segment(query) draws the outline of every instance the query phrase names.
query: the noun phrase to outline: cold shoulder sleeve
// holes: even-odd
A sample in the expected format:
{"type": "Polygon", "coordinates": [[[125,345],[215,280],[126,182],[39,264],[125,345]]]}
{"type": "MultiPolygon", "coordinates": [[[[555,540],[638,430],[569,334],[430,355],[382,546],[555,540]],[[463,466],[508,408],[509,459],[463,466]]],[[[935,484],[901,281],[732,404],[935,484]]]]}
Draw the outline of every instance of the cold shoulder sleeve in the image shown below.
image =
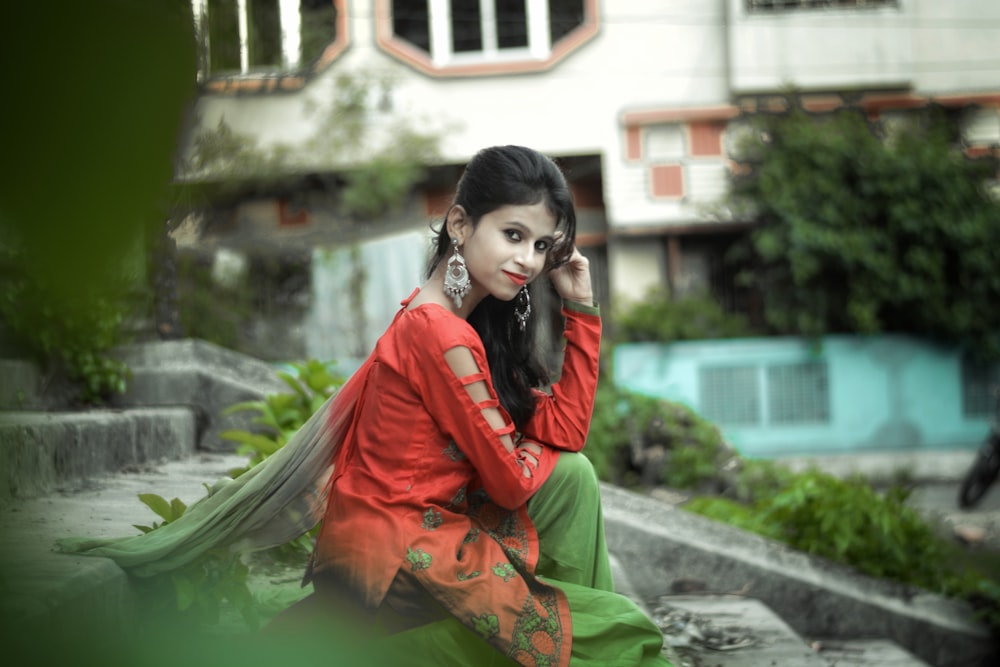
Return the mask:
{"type": "Polygon", "coordinates": [[[540,457],[528,456],[514,441],[514,423],[500,404],[494,389],[483,346],[476,332],[464,322],[450,315],[421,313],[414,315],[408,333],[412,341],[409,369],[413,385],[420,394],[429,413],[446,436],[452,439],[477,470],[487,492],[495,503],[509,509],[523,505],[544,481],[554,462],[554,453],[540,457]]]}
{"type": "Polygon", "coordinates": [[[592,415],[598,379],[601,332],[601,320],[596,307],[587,307],[568,302],[562,307],[565,320],[565,347],[562,370],[559,380],[552,386],[551,394],[537,391],[536,413],[523,429],[523,436],[557,449],[579,452],[585,445],[592,415]]]}

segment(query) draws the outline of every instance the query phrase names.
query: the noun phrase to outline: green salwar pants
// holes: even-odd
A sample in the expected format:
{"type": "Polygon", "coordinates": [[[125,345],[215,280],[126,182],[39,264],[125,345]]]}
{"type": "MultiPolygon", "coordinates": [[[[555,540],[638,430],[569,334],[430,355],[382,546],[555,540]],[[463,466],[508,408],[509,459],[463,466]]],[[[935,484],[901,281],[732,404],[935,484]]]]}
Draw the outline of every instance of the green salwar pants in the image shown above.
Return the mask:
{"type": "MultiPolygon", "coordinates": [[[[539,535],[540,553],[535,573],[544,581],[561,589],[569,601],[573,629],[571,666],[576,667],[670,666],[662,654],[663,636],[659,629],[630,599],[615,593],[605,538],[599,483],[589,460],[582,454],[562,453],[551,476],[528,503],[528,512],[539,535]]],[[[516,665],[455,619],[449,618],[392,636],[385,648],[397,640],[404,656],[420,656],[420,660],[410,664],[433,665],[516,665]]]]}
{"type": "MultiPolygon", "coordinates": [[[[583,454],[562,453],[551,476],[528,503],[528,512],[539,535],[540,551],[536,574],[541,580],[562,590],[568,599],[572,621],[572,667],[671,667],[662,653],[663,637],[658,627],[627,597],[615,593],[605,539],[599,485],[591,463],[583,454]]],[[[325,609],[312,610],[316,627],[336,628],[355,639],[364,639],[362,652],[353,658],[364,658],[364,665],[394,664],[421,667],[517,667],[517,663],[505,656],[455,618],[442,612],[437,620],[413,627],[412,618],[405,618],[386,603],[370,614],[359,610],[345,614],[334,603],[327,594],[324,601],[316,601],[325,609]]],[[[323,591],[330,594],[330,586],[323,586],[323,591]]]]}

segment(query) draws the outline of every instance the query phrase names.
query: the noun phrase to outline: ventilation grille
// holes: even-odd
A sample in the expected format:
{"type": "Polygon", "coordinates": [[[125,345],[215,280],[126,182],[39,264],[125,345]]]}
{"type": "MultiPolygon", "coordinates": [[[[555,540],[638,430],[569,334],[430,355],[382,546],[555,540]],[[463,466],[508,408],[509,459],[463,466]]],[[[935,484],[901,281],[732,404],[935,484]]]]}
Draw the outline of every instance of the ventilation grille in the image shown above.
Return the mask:
{"type": "Polygon", "coordinates": [[[700,405],[703,416],[711,421],[723,424],[744,425],[760,424],[760,402],[756,366],[739,366],[737,367],[706,367],[700,369],[700,405]]]}
{"type": "Polygon", "coordinates": [[[767,368],[769,422],[776,424],[827,423],[830,416],[827,364],[820,362],[805,363],[773,366],[767,368]]]}
{"type": "Polygon", "coordinates": [[[827,364],[822,361],[790,364],[779,364],[766,367],[750,366],[704,367],[699,370],[700,400],[700,411],[707,419],[720,424],[749,426],[767,423],[778,425],[792,425],[830,422],[830,396],[827,364]],[[766,416],[764,410],[761,395],[766,398],[766,416]]]}

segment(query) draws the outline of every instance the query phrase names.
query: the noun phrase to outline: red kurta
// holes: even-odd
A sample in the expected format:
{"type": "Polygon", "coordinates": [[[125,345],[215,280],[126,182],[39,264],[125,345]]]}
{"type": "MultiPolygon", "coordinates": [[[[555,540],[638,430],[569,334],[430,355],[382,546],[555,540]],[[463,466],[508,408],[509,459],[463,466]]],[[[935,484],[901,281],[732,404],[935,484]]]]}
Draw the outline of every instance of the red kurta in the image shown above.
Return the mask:
{"type": "Polygon", "coordinates": [[[547,446],[531,476],[526,476],[517,455],[502,444],[500,435],[513,432],[513,423],[496,400],[482,342],[471,325],[439,305],[426,304],[407,310],[410,296],[359,372],[364,383],[352,427],[337,456],[329,503],[316,546],[313,570],[334,575],[373,609],[381,604],[401,567],[458,619],[523,665],[568,665],[572,635],[568,605],[561,592],[534,577],[539,539],[527,515],[526,502],[546,479],[557,461],[558,450],[580,451],[585,443],[596,389],[601,325],[597,315],[564,307],[566,347],[561,377],[549,394],[537,392],[538,408],[520,436],[547,446]],[[456,347],[468,347],[482,373],[464,378],[457,378],[445,360],[445,352],[456,347]],[[475,404],[464,386],[485,379],[492,400],[475,404]],[[495,431],[481,412],[488,407],[498,407],[508,427],[495,431]]]}

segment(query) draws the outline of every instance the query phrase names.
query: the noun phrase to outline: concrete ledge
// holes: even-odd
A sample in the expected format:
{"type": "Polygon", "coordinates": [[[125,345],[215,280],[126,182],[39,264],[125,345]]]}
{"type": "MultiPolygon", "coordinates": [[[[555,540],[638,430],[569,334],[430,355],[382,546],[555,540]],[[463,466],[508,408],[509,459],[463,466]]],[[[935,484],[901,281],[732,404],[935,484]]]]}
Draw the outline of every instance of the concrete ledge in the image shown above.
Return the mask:
{"type": "Polygon", "coordinates": [[[884,638],[895,642],[931,664],[941,667],[969,667],[981,665],[996,650],[985,626],[975,621],[968,606],[942,597],[860,575],[844,567],[813,558],[785,546],[616,487],[602,485],[608,545],[628,571],[633,585],[651,598],[669,594],[672,581],[692,578],[706,583],[712,593],[741,593],[765,603],[803,637],[848,638],[884,638]]]}
{"type": "Polygon", "coordinates": [[[114,399],[115,406],[181,405],[195,410],[200,417],[199,449],[220,452],[233,452],[237,444],[220,438],[220,433],[228,429],[261,430],[253,421],[256,413],[242,412],[224,416],[222,412],[235,403],[263,399],[269,394],[286,392],[290,389],[277,377],[275,368],[265,362],[239,354],[200,340],[181,340],[134,345],[116,349],[115,356],[130,365],[132,376],[127,393],[114,399]]]}
{"type": "Polygon", "coordinates": [[[119,470],[128,465],[184,457],[194,452],[196,426],[194,416],[190,410],[175,408],[147,408],[122,411],[98,411],[55,413],[16,412],[0,414],[0,500],[16,497],[27,498],[38,496],[65,485],[119,470]]]}
{"type": "Polygon", "coordinates": [[[839,477],[861,474],[875,481],[892,480],[900,476],[926,483],[957,481],[963,478],[975,459],[975,449],[960,449],[944,451],[924,451],[907,449],[903,450],[880,452],[853,452],[823,456],[774,458],[775,462],[785,464],[792,470],[799,471],[814,467],[839,477]]]}

